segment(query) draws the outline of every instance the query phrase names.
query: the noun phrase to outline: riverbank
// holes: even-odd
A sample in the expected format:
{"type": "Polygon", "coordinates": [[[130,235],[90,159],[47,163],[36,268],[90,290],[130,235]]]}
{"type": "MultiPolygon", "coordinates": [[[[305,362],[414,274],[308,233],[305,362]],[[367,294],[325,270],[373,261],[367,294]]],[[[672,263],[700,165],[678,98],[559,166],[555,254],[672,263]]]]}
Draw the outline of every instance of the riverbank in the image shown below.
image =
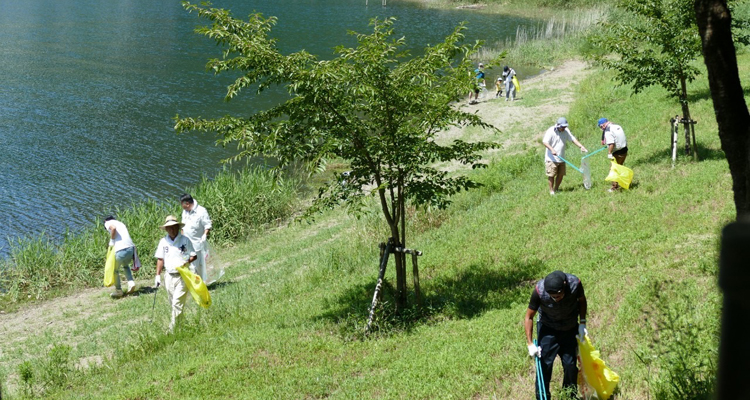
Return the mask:
{"type": "MultiPolygon", "coordinates": [[[[474,172],[484,188],[455,196],[453,205],[444,211],[414,211],[412,246],[425,252],[419,264],[426,309],[415,318],[398,319],[388,313],[392,291],[387,288],[375,335],[365,341],[362,334],[376,274],[377,243],[386,237],[377,211],[356,219],[336,209],[308,224],[296,224],[261,235],[220,254],[227,267],[226,280],[211,291],[215,303],[206,311],[189,303],[184,328],[175,335],[164,335],[169,316],[164,292],[156,292],[157,306],[151,321],[152,292],[111,302],[104,289],[93,289],[0,318],[1,333],[13,341],[0,356],[5,385],[18,394],[24,386],[17,371],[22,359],[44,366],[52,346],[70,347],[70,376],[63,388],[48,388],[48,398],[289,398],[312,397],[349,398],[432,398],[532,398],[533,368],[525,352],[521,321],[533,282],[558,267],[582,278],[589,301],[589,332],[605,360],[621,377],[621,397],[631,399],[650,399],[680,364],[676,356],[703,363],[715,356],[720,298],[715,282],[718,231],[732,216],[731,184],[724,161],[720,151],[709,99],[695,103],[695,117],[702,122],[698,137],[703,161],[696,163],[680,156],[678,167],[672,170],[663,137],[653,132],[668,131],[668,115],[675,106],[656,88],[631,97],[625,88],[611,88],[611,76],[574,61],[523,84],[522,98],[514,103],[491,99],[472,107],[496,119],[508,151],[495,153],[489,169],[474,172]],[[593,150],[599,141],[595,120],[603,115],[625,126],[631,148],[628,163],[637,173],[630,192],[606,193],[607,158],[591,157],[596,183],[588,192],[571,170],[558,197],[547,194],[538,136],[561,115],[566,115],[577,138],[593,150]],[[683,341],[660,342],[659,337],[680,330],[683,341]],[[683,294],[701,293],[700,302],[683,294]]],[[[691,92],[701,93],[708,89],[702,80],[691,85],[691,92]]],[[[743,76],[750,76],[750,67],[741,67],[743,76]]],[[[706,369],[695,367],[699,379],[706,369]]],[[[745,55],[739,65],[750,65],[745,55]]],[[[392,268],[385,279],[394,280],[392,268]]]]}

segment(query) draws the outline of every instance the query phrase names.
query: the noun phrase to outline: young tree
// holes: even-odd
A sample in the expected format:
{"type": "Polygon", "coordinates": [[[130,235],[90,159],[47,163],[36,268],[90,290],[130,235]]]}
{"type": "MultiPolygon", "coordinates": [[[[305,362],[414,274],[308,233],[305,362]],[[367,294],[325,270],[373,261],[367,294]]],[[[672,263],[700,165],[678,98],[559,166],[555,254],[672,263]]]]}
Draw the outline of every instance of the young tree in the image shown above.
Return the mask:
{"type": "MultiPolygon", "coordinates": [[[[691,64],[698,57],[701,48],[693,10],[693,0],[619,0],[619,6],[626,12],[600,24],[601,31],[591,36],[592,43],[604,50],[604,54],[595,57],[596,61],[606,68],[617,71],[617,80],[623,84],[631,84],[634,93],[638,93],[645,88],[654,85],[658,85],[666,89],[671,96],[678,99],[682,109],[682,119],[691,120],[687,94],[687,82],[692,82],[700,72],[691,64]]],[[[691,142],[686,130],[686,152],[697,159],[697,152],[694,134],[691,142]]]]}
{"type": "MultiPolygon", "coordinates": [[[[228,11],[185,3],[186,9],[212,21],[211,25],[196,31],[213,39],[224,48],[223,57],[209,61],[207,67],[217,73],[233,70],[242,73],[228,88],[226,99],[232,99],[244,89],[256,88],[258,95],[273,85],[282,85],[290,95],[289,101],[247,117],[231,116],[211,120],[198,118],[176,118],[176,132],[193,131],[218,132],[221,144],[236,143],[240,151],[231,161],[261,155],[276,158],[279,170],[293,164],[304,166],[310,173],[324,169],[328,159],[343,159],[349,161],[351,170],[346,180],[332,180],[322,188],[311,210],[343,203],[360,208],[366,196],[376,195],[395,245],[406,247],[406,203],[443,207],[448,204],[450,194],[477,186],[468,177],[439,170],[434,165],[438,162],[457,161],[477,168],[481,151],[495,147],[494,143],[457,141],[443,145],[437,138],[438,133],[453,125],[468,125],[492,128],[475,114],[461,110],[455,103],[471,88],[471,64],[469,57],[477,51],[480,43],[462,44],[464,26],[459,26],[441,43],[426,48],[422,56],[412,58],[403,49],[405,38],[393,39],[393,19],[371,20],[372,34],[356,34],[357,48],[337,47],[335,59],[322,61],[304,51],[282,55],[269,35],[276,18],[251,13],[247,22],[233,18],[228,11]]],[[[397,297],[397,312],[406,306],[406,261],[404,253],[395,253],[397,297]]]]}

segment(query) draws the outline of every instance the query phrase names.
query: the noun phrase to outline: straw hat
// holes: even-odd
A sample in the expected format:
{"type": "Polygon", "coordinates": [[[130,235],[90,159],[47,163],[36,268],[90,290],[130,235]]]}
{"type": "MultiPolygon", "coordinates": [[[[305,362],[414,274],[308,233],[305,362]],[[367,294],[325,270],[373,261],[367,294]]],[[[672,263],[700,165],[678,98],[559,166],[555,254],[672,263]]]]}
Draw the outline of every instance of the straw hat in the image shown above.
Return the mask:
{"type": "Polygon", "coordinates": [[[171,226],[177,225],[181,228],[184,227],[184,224],[179,222],[176,217],[170,215],[166,217],[165,222],[160,228],[162,229],[166,229],[166,227],[171,226]]]}

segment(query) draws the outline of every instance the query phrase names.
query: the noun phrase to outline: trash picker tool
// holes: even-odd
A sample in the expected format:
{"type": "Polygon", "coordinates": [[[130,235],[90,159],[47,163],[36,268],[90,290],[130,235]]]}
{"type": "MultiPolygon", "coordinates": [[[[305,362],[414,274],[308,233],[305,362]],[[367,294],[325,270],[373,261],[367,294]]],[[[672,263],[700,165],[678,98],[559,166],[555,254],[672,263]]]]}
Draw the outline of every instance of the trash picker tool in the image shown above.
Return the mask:
{"type": "Polygon", "coordinates": [[[582,160],[591,156],[606,149],[607,149],[608,146],[603,146],[601,148],[582,157],[582,160]]]}
{"type": "MultiPolygon", "coordinates": [[[[540,357],[535,356],[536,372],[537,388],[540,394],[540,399],[547,400],[542,371],[540,357]]],[[[537,341],[535,338],[534,341],[535,346],[537,345],[537,341]]]]}
{"type": "Polygon", "coordinates": [[[155,295],[154,298],[152,306],[152,310],[151,321],[149,322],[153,322],[155,306],[156,298],[156,296],[158,292],[158,287],[160,286],[156,286],[154,290],[155,295]]]}
{"type": "Polygon", "coordinates": [[[583,173],[580,169],[570,162],[559,155],[556,156],[565,162],[565,163],[569,165],[577,171],[581,173],[583,173]]]}

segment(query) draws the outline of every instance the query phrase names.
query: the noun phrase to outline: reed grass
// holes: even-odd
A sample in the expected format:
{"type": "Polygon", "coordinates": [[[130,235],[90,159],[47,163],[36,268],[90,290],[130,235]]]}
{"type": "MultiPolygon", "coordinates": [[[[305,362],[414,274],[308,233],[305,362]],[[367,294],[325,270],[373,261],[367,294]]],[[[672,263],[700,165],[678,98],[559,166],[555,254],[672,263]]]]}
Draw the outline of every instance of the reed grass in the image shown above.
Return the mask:
{"type": "Polygon", "coordinates": [[[604,4],[578,12],[562,12],[542,22],[531,25],[517,25],[515,36],[502,40],[488,43],[477,53],[477,60],[491,60],[506,51],[503,63],[510,65],[526,65],[545,69],[557,64],[562,60],[569,59],[577,56],[586,44],[585,38],[598,22],[605,18],[609,12],[610,8],[604,4]]]}
{"type": "MultiPolygon", "coordinates": [[[[96,219],[88,226],[77,232],[67,231],[60,242],[52,241],[46,233],[36,236],[17,239],[10,244],[10,256],[0,262],[0,286],[5,292],[0,300],[0,307],[5,309],[14,307],[19,301],[48,299],[81,288],[102,285],[104,258],[109,237],[103,227],[103,217],[96,219]]],[[[221,246],[228,246],[238,240],[243,240],[258,229],[270,224],[275,224],[292,214],[297,201],[297,182],[292,179],[275,181],[271,172],[263,168],[249,166],[236,171],[225,170],[212,178],[206,177],[193,189],[187,189],[209,212],[213,220],[212,243],[221,246]]],[[[168,214],[180,217],[181,211],[176,195],[173,201],[152,199],[115,209],[116,218],[127,226],[137,248],[143,268],[134,274],[135,279],[154,275],[153,247],[164,234],[159,228],[168,214]]]]}

